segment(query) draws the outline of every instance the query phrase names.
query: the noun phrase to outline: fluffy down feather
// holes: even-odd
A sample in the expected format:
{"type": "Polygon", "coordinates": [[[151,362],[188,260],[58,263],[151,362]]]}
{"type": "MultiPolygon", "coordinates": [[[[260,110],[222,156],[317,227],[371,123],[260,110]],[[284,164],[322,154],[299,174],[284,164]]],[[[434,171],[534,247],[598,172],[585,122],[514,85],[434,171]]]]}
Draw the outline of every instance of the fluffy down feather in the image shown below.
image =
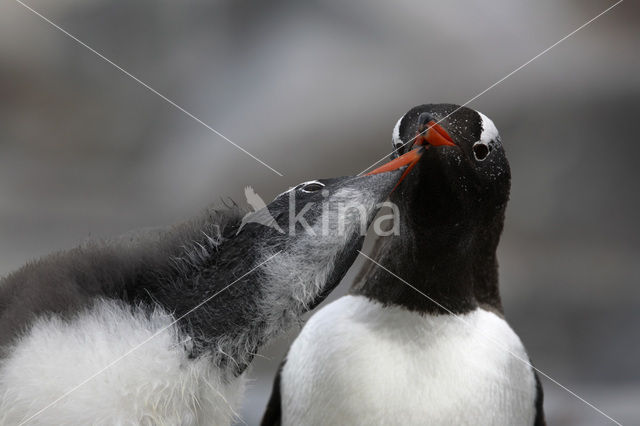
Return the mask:
{"type": "Polygon", "coordinates": [[[234,417],[237,404],[243,392],[244,382],[242,378],[226,383],[221,378],[219,369],[206,357],[188,361],[185,349],[189,342],[172,323],[173,317],[160,310],[149,313],[116,302],[100,300],[93,307],[68,320],[53,316],[39,318],[29,333],[17,341],[9,357],[0,361],[0,425],[13,425],[25,420],[141,343],[147,342],[110,367],[110,374],[100,374],[29,422],[30,425],[49,425],[54,418],[57,424],[91,425],[228,425],[234,417]],[[150,337],[167,327],[154,338],[150,337]]]}

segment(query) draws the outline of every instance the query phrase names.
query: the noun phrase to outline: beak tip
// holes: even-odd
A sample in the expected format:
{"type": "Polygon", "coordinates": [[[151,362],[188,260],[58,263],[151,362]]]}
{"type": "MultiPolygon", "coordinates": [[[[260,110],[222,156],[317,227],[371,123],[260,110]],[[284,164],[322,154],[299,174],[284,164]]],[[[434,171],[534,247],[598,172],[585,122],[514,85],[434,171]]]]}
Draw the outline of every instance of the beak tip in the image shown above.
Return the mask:
{"type": "Polygon", "coordinates": [[[437,146],[456,146],[452,138],[448,132],[441,126],[437,123],[432,121],[433,122],[429,122],[429,126],[424,137],[424,138],[430,145],[437,146]]]}

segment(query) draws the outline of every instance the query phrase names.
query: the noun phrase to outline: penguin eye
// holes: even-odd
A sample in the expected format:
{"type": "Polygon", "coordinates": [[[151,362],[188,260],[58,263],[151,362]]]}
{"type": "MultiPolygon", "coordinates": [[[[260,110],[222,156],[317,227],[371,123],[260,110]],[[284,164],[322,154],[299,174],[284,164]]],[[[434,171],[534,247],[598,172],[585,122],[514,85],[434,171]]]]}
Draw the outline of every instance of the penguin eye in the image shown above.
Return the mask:
{"type": "Polygon", "coordinates": [[[307,193],[311,193],[316,192],[324,188],[325,185],[320,182],[316,181],[306,183],[301,186],[300,190],[307,193]]]}
{"type": "Polygon", "coordinates": [[[482,161],[486,159],[489,154],[491,150],[492,149],[488,146],[482,143],[479,142],[473,145],[473,149],[474,157],[475,157],[477,161],[482,161]]]}

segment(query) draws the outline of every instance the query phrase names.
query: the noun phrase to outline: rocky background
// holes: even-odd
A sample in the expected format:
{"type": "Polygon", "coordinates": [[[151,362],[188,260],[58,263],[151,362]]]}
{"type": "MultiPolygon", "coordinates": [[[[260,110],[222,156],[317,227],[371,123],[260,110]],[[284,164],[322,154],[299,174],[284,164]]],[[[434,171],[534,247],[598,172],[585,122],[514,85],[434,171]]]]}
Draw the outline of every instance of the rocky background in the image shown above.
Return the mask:
{"type": "MultiPolygon", "coordinates": [[[[241,201],[243,187],[250,184],[266,199],[303,180],[358,173],[389,151],[391,130],[398,117],[415,104],[431,102],[463,103],[614,3],[598,0],[449,2],[337,0],[251,2],[244,0],[218,0],[174,2],[107,0],[30,0],[29,5],[282,173],[279,177],[47,23],[14,0],[0,2],[0,275],[5,275],[28,260],[91,238],[115,235],[133,228],[175,223],[228,195],[241,201]]],[[[492,117],[501,132],[513,170],[512,197],[500,254],[502,289],[508,319],[524,341],[536,366],[623,424],[636,424],[640,418],[640,240],[639,236],[640,80],[640,6],[627,0],[469,105],[492,117]]],[[[257,423],[269,393],[272,377],[295,331],[263,351],[251,374],[253,380],[240,416],[249,426],[257,423]]],[[[550,425],[609,425],[607,419],[550,381],[543,379],[550,425]]]]}

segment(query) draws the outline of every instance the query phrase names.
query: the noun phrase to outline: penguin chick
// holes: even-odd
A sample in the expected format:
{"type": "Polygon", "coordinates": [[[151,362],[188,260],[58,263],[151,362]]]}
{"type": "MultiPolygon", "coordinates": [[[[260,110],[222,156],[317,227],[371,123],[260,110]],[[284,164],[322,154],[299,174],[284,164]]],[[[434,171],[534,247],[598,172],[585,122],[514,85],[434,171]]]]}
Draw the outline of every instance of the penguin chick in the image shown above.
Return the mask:
{"type": "Polygon", "coordinates": [[[318,303],[338,284],[358,253],[365,230],[400,178],[402,169],[373,176],[334,178],[303,183],[282,194],[264,207],[275,220],[275,225],[246,219],[236,206],[224,211],[209,209],[202,216],[172,228],[131,234],[107,242],[94,242],[32,262],[0,281],[0,424],[129,424],[222,425],[231,423],[243,391],[244,373],[259,347],[301,320],[300,316],[318,303]]]}

